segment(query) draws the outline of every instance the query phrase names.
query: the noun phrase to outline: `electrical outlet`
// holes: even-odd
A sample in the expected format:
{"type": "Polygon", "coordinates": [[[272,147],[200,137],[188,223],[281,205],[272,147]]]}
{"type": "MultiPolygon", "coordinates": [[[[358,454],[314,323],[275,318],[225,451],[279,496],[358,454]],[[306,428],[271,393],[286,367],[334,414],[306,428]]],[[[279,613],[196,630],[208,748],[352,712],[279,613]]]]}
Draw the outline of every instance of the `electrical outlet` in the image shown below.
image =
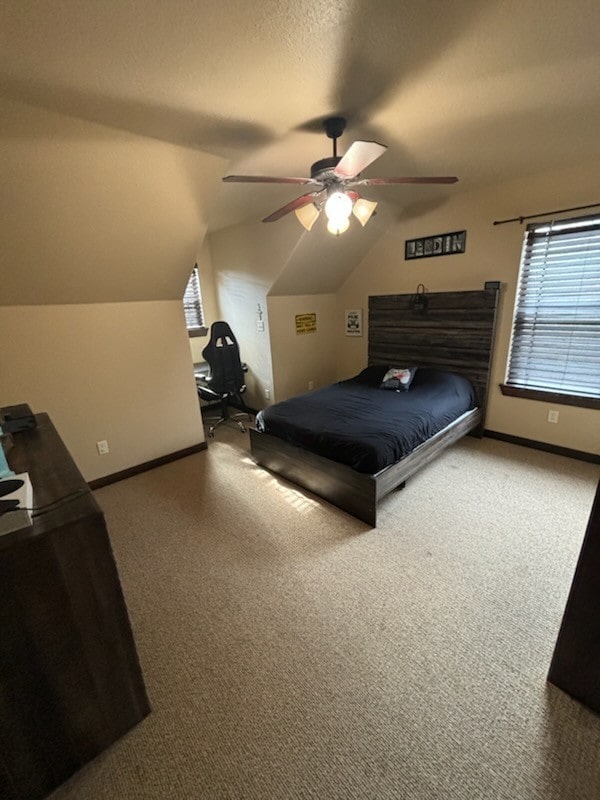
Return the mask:
{"type": "Polygon", "coordinates": [[[264,390],[264,395],[266,400],[269,400],[271,395],[270,390],[270,388],[266,387],[264,390]]]}
{"type": "Polygon", "coordinates": [[[256,324],[257,328],[257,332],[264,332],[264,321],[262,320],[257,320],[256,324]]]}
{"type": "Polygon", "coordinates": [[[96,443],[97,450],[99,455],[104,455],[109,453],[109,446],[107,440],[101,440],[96,443]]]}
{"type": "Polygon", "coordinates": [[[310,391],[314,389],[314,383],[311,379],[311,381],[308,381],[308,390],[310,391]]]}
{"type": "Polygon", "coordinates": [[[552,409],[548,411],[547,420],[550,423],[558,423],[559,416],[559,412],[560,411],[552,409]]]}

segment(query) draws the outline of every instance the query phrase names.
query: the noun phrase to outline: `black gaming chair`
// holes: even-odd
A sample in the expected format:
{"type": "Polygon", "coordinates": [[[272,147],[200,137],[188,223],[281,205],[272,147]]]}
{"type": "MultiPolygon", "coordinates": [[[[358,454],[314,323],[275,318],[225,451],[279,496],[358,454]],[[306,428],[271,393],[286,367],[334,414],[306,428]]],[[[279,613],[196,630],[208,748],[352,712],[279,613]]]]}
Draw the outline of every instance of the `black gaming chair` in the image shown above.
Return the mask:
{"type": "Polygon", "coordinates": [[[242,432],[247,431],[239,417],[249,417],[250,413],[242,398],[242,393],[246,390],[245,379],[246,366],[241,363],[238,343],[228,323],[220,320],[212,324],[209,342],[201,353],[211,369],[207,378],[197,377],[197,388],[200,398],[209,402],[220,401],[220,414],[218,418],[206,419],[211,423],[208,429],[208,436],[213,437],[216,426],[229,421],[237,424],[242,432]],[[241,407],[243,411],[233,414],[229,413],[229,403],[235,403],[236,407],[241,407]]]}

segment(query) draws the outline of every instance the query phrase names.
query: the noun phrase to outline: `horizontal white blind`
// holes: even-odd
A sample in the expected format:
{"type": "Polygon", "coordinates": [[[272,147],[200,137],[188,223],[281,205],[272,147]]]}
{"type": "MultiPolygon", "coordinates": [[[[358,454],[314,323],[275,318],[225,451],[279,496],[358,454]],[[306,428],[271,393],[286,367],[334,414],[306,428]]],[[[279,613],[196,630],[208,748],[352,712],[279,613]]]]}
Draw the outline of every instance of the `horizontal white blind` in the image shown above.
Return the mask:
{"type": "Polygon", "coordinates": [[[517,387],[596,398],[600,397],[600,216],[529,225],[524,242],[510,353],[507,384],[517,387]]]}
{"type": "Polygon", "coordinates": [[[187,329],[195,329],[204,327],[204,322],[198,270],[198,266],[195,265],[185,291],[184,298],[184,307],[186,322],[187,329]]]}

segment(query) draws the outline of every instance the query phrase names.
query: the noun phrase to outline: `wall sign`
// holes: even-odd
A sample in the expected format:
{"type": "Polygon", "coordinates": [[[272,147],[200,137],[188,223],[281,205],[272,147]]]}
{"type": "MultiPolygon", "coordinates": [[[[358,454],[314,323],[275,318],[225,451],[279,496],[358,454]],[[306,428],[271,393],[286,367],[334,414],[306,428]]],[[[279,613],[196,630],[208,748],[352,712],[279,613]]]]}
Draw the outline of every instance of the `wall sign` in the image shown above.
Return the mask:
{"type": "Polygon", "coordinates": [[[405,260],[408,260],[461,253],[464,253],[466,248],[466,230],[410,240],[406,240],[405,245],[405,260]]]}
{"type": "Polygon", "coordinates": [[[348,336],[362,336],[362,309],[345,310],[345,334],[348,336]]]}
{"type": "Polygon", "coordinates": [[[317,328],[316,323],[316,313],[310,313],[306,314],[295,315],[296,331],[296,335],[316,332],[317,328]]]}

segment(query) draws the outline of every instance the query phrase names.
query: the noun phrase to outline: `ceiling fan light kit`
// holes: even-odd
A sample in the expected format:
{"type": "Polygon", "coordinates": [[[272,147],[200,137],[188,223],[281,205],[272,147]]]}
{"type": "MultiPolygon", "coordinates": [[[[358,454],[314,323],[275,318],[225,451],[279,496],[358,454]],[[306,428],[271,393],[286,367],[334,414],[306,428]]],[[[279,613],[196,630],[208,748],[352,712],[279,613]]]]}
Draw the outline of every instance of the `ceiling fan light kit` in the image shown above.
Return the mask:
{"type": "Polygon", "coordinates": [[[353,204],[351,198],[344,192],[336,190],[330,193],[325,203],[324,210],[327,217],[328,221],[339,227],[344,221],[349,220],[353,204]]]}
{"type": "Polygon", "coordinates": [[[311,230],[314,224],[320,215],[320,210],[312,203],[311,203],[295,210],[296,216],[307,231],[311,230]]]}
{"type": "Polygon", "coordinates": [[[306,230],[310,232],[323,208],[328,221],[327,228],[330,233],[338,236],[349,228],[351,212],[364,227],[374,213],[378,203],[365,199],[352,187],[389,185],[406,183],[439,184],[455,183],[458,179],[454,177],[394,177],[361,179],[359,174],[387,150],[387,146],[371,141],[355,141],[342,157],[337,155],[337,140],[345,130],[346,120],[341,117],[333,117],[323,121],[327,136],[333,140],[333,156],[319,160],[311,165],[311,178],[230,175],[223,178],[223,182],[242,182],[312,184],[316,189],[297,198],[263,219],[263,222],[274,222],[293,211],[306,230]]]}
{"type": "Polygon", "coordinates": [[[360,198],[355,201],[352,211],[359,221],[362,226],[364,227],[374,213],[378,204],[377,202],[368,200],[363,198],[360,198]]]}
{"type": "Polygon", "coordinates": [[[348,230],[350,223],[349,218],[344,218],[346,219],[341,219],[332,221],[328,221],[327,229],[332,235],[338,236],[348,230]]]}

